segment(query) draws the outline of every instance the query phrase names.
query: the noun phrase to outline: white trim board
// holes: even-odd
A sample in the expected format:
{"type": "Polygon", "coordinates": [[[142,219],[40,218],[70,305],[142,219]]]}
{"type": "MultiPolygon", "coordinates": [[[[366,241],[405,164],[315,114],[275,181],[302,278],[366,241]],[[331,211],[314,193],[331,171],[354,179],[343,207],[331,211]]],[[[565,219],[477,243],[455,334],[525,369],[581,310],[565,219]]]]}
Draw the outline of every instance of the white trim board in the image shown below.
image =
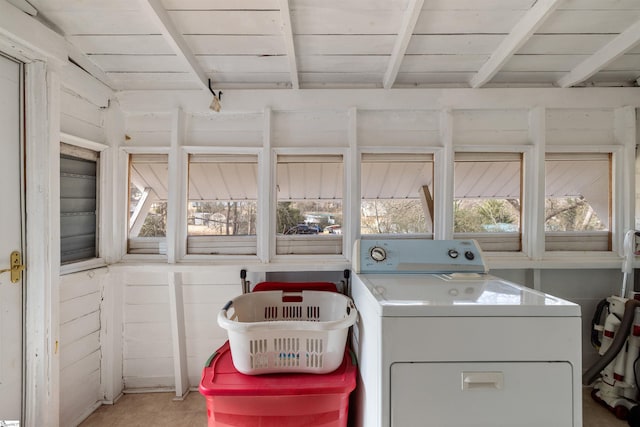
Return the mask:
{"type": "MultiPolygon", "coordinates": [[[[347,110],[353,107],[364,110],[412,110],[471,109],[522,109],[537,106],[549,108],[602,109],[629,106],[640,107],[640,88],[485,88],[479,89],[379,89],[345,90],[334,89],[320,90],[225,90],[225,102],[221,113],[209,113],[220,114],[243,112],[262,112],[267,107],[274,111],[347,110]]],[[[209,112],[210,95],[200,91],[123,91],[116,94],[123,112],[132,113],[168,112],[179,107],[186,112],[209,112]]]]}

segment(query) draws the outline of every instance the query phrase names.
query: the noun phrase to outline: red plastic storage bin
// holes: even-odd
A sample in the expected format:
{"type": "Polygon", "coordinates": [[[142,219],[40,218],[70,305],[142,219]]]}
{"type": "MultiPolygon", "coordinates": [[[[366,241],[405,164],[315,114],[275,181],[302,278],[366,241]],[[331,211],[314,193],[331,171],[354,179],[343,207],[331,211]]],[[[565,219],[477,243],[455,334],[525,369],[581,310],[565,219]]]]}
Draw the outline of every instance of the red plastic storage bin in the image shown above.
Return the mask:
{"type": "Polygon", "coordinates": [[[209,364],[204,368],[199,388],[200,393],[205,396],[207,409],[209,427],[299,427],[306,426],[343,427],[347,426],[349,395],[356,387],[356,367],[349,350],[345,351],[345,356],[341,365],[338,369],[328,374],[319,375],[309,374],[271,374],[259,376],[247,375],[238,372],[233,365],[228,341],[212,357],[209,364]]]}
{"type": "Polygon", "coordinates": [[[306,290],[338,292],[337,285],[331,282],[281,282],[277,281],[273,282],[268,281],[266,282],[261,282],[255,285],[253,289],[254,292],[280,290],[288,292],[300,292],[306,290]]]}

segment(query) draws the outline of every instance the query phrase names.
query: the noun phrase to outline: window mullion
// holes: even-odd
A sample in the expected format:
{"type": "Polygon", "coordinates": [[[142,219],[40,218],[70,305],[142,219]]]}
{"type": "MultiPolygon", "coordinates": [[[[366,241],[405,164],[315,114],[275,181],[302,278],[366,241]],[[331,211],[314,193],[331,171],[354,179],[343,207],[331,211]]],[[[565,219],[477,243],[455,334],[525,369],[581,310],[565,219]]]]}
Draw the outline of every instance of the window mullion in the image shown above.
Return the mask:
{"type": "Polygon", "coordinates": [[[440,112],[440,137],[443,149],[435,154],[434,160],[435,164],[434,183],[434,203],[435,207],[434,230],[434,239],[452,239],[453,235],[454,165],[453,132],[453,115],[451,110],[445,109],[440,112]]]}
{"type": "Polygon", "coordinates": [[[167,253],[167,259],[168,263],[175,263],[179,254],[178,243],[180,239],[179,234],[180,227],[179,226],[180,211],[182,207],[180,203],[182,189],[180,176],[183,166],[180,160],[181,154],[179,147],[181,146],[184,115],[181,109],[178,108],[173,111],[172,118],[172,122],[170,148],[168,156],[168,181],[166,237],[167,253]]]}
{"type": "Polygon", "coordinates": [[[275,177],[274,156],[271,149],[271,138],[272,116],[270,108],[265,108],[263,115],[263,142],[262,151],[259,155],[258,162],[258,176],[259,178],[257,200],[257,207],[259,214],[257,218],[257,231],[256,235],[257,241],[257,257],[264,263],[268,263],[275,253],[275,239],[270,230],[274,229],[275,221],[275,194],[272,190],[275,186],[275,177]]]}
{"type": "Polygon", "coordinates": [[[531,259],[538,260],[543,258],[545,243],[544,221],[545,193],[545,159],[546,137],[546,107],[535,107],[529,113],[529,138],[533,145],[532,150],[526,154],[524,159],[523,206],[522,218],[523,250],[531,259]]]}

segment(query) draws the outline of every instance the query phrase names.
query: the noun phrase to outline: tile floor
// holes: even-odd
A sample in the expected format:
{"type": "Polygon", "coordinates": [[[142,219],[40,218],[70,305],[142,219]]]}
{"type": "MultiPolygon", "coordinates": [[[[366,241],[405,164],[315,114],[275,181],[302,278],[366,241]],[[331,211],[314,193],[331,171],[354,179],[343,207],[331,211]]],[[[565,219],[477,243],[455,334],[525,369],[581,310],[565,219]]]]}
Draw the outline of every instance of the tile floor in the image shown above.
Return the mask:
{"type": "MultiPolygon", "coordinates": [[[[162,427],[174,427],[178,426],[191,427],[207,427],[206,411],[204,398],[196,391],[188,394],[184,401],[173,401],[174,393],[160,393],[126,394],[113,405],[105,405],[99,408],[82,423],[79,427],[145,427],[149,426],[162,427]]],[[[589,389],[585,389],[583,396],[583,410],[584,416],[583,427],[621,427],[628,426],[627,422],[616,419],[611,413],[593,401],[589,395],[589,389]]]]}

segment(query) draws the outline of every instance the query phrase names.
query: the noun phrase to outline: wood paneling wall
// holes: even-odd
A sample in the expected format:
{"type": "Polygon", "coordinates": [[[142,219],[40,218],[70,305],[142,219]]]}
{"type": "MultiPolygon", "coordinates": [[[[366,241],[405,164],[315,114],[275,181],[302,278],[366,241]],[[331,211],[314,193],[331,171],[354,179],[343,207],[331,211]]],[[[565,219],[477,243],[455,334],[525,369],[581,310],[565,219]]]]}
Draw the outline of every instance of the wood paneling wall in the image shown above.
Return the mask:
{"type": "MultiPolygon", "coordinates": [[[[101,341],[102,335],[101,309],[104,289],[108,275],[106,267],[80,272],[60,275],[60,338],[59,342],[60,362],[60,426],[75,426],[105,400],[105,395],[102,382],[102,362],[103,358],[101,341]]],[[[103,109],[83,93],[79,94],[67,85],[63,85],[60,92],[60,131],[66,135],[93,143],[106,144],[107,140],[103,109]]],[[[80,78],[65,77],[65,81],[75,80],[71,86],[80,87],[84,79],[91,80],[86,73],[80,72],[80,78]]]]}
{"type": "Polygon", "coordinates": [[[213,352],[227,340],[226,331],[217,325],[217,314],[228,301],[241,294],[240,275],[241,266],[231,266],[207,267],[196,272],[183,272],[178,269],[167,268],[164,272],[154,272],[143,267],[134,270],[124,267],[124,307],[123,330],[124,349],[123,360],[125,390],[145,389],[150,390],[173,389],[176,383],[175,378],[174,361],[179,352],[176,347],[182,340],[186,357],[184,362],[188,378],[181,378],[192,387],[197,387],[205,362],[213,352]],[[176,336],[171,314],[172,310],[183,315],[176,318],[181,336],[176,336]],[[171,291],[180,293],[181,298],[172,299],[171,291]],[[174,291],[169,285],[169,281],[179,284],[174,291]]]}
{"type": "Polygon", "coordinates": [[[67,426],[75,424],[101,404],[103,397],[101,390],[101,376],[100,309],[106,269],[101,269],[61,276],[60,284],[60,425],[67,426]]]}

